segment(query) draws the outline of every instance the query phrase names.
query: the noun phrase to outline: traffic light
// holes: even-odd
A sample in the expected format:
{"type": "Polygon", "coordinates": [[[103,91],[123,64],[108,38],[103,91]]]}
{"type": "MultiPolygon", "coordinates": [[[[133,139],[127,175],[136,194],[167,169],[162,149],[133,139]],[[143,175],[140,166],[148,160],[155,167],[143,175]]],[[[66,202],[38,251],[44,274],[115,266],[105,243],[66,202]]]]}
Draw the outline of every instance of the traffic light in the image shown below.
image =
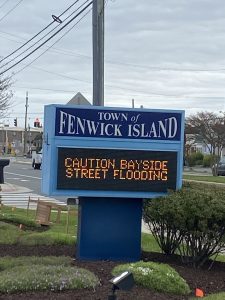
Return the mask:
{"type": "Polygon", "coordinates": [[[36,118],[34,122],[34,127],[38,127],[39,129],[40,126],[40,122],[38,118],[36,118]]]}
{"type": "Polygon", "coordinates": [[[14,121],[14,126],[17,127],[17,118],[15,118],[14,121]]]}

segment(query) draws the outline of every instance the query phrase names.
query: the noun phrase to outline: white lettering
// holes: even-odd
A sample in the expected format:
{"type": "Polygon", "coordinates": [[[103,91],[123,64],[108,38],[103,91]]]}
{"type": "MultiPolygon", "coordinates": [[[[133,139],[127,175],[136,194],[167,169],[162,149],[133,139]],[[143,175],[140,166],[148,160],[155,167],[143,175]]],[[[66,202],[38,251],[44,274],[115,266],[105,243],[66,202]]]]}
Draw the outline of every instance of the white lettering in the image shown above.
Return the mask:
{"type": "Polygon", "coordinates": [[[165,138],[167,134],[167,123],[168,119],[165,119],[165,123],[163,125],[163,121],[159,121],[158,124],[159,122],[159,132],[158,137],[161,137],[161,129],[164,135],[165,138]]]}
{"type": "Polygon", "coordinates": [[[64,133],[63,130],[64,129],[67,116],[67,113],[66,113],[62,111],[60,111],[60,129],[59,133],[62,133],[60,134],[64,133]]]}
{"type": "Polygon", "coordinates": [[[75,116],[69,114],[68,123],[68,129],[67,134],[75,134],[74,123],[75,125],[75,120],[76,120],[75,116]]]}
{"type": "Polygon", "coordinates": [[[153,121],[149,135],[151,138],[151,134],[153,134],[154,137],[157,137],[156,126],[155,128],[155,124],[153,121]]]}
{"type": "Polygon", "coordinates": [[[176,136],[177,132],[177,121],[175,117],[171,117],[170,119],[169,117],[169,133],[168,138],[172,138],[176,136]],[[172,134],[172,130],[173,128],[173,132],[172,134]]]}
{"type": "Polygon", "coordinates": [[[86,121],[87,123],[90,136],[92,133],[92,131],[95,136],[99,125],[99,123],[94,123],[96,122],[88,120],[86,121]]]}

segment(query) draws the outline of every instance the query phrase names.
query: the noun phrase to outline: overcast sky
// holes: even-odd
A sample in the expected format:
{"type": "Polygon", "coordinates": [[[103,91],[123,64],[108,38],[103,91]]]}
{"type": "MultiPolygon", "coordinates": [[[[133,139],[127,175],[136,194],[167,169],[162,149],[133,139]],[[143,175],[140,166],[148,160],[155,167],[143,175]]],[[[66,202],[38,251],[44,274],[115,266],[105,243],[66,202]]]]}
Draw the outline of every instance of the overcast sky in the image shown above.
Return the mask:
{"type": "MultiPolygon", "coordinates": [[[[105,106],[131,107],[133,98],[138,109],[142,104],[145,108],[162,109],[184,109],[187,115],[203,110],[216,111],[225,110],[225,0],[107,0],[105,10],[105,106]]],[[[91,12],[66,35],[48,51],[20,73],[16,73],[47,49],[45,46],[5,74],[10,75],[15,71],[12,88],[14,92],[13,103],[10,115],[4,122],[13,125],[13,119],[17,117],[19,126],[24,126],[25,102],[26,91],[29,92],[28,122],[32,127],[35,117],[40,118],[43,122],[43,112],[45,104],[65,104],[79,91],[92,103],[92,16],[91,12]]],[[[51,14],[59,15],[75,1],[71,0],[56,1],[52,0],[0,0],[0,56],[5,57],[42,29],[52,21],[51,14]],[[18,4],[14,10],[9,11],[18,4]]],[[[62,21],[79,6],[86,1],[81,0],[62,16],[62,21]]],[[[75,21],[47,44],[50,46],[70,28],[74,25],[75,21]]],[[[17,61],[22,56],[0,69],[3,70],[17,61]]],[[[16,56],[18,52],[1,63],[3,64],[16,56]]]]}

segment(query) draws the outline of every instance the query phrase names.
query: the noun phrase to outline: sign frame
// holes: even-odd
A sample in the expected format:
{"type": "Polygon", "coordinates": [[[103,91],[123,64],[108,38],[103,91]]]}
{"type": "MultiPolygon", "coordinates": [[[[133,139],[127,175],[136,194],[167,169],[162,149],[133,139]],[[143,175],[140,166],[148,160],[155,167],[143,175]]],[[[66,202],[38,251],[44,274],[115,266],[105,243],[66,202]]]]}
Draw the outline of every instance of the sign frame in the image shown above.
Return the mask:
{"type": "Polygon", "coordinates": [[[181,188],[182,184],[183,156],[184,130],[184,110],[165,110],[143,109],[115,108],[111,107],[77,106],[55,105],[54,104],[45,106],[45,111],[44,115],[45,120],[44,133],[43,155],[42,170],[42,192],[50,196],[105,197],[136,198],[151,198],[165,195],[168,193],[154,192],[126,191],[102,190],[61,190],[57,189],[57,176],[58,154],[58,148],[87,148],[100,149],[131,150],[154,151],[171,151],[177,153],[177,168],[176,189],[181,188]],[[179,140],[134,138],[112,137],[85,137],[73,135],[70,136],[66,135],[56,135],[56,111],[61,108],[62,109],[69,109],[72,111],[83,110],[92,112],[96,111],[100,113],[105,111],[110,112],[122,112],[130,114],[146,114],[150,113],[157,114],[178,114],[180,118],[180,135],[179,140]],[[53,120],[50,122],[46,121],[48,120],[53,120]]]}

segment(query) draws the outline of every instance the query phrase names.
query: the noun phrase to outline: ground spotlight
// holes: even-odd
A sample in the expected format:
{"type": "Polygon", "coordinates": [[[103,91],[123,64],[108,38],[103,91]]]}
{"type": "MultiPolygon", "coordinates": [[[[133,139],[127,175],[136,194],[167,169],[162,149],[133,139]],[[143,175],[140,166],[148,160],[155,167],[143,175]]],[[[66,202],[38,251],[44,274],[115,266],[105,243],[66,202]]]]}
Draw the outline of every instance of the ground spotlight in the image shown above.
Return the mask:
{"type": "Polygon", "coordinates": [[[115,300],[117,299],[116,294],[115,295],[116,290],[124,290],[128,291],[131,290],[134,285],[134,281],[133,274],[127,271],[124,272],[110,280],[109,282],[112,283],[112,294],[108,296],[108,300],[115,300]]]}

